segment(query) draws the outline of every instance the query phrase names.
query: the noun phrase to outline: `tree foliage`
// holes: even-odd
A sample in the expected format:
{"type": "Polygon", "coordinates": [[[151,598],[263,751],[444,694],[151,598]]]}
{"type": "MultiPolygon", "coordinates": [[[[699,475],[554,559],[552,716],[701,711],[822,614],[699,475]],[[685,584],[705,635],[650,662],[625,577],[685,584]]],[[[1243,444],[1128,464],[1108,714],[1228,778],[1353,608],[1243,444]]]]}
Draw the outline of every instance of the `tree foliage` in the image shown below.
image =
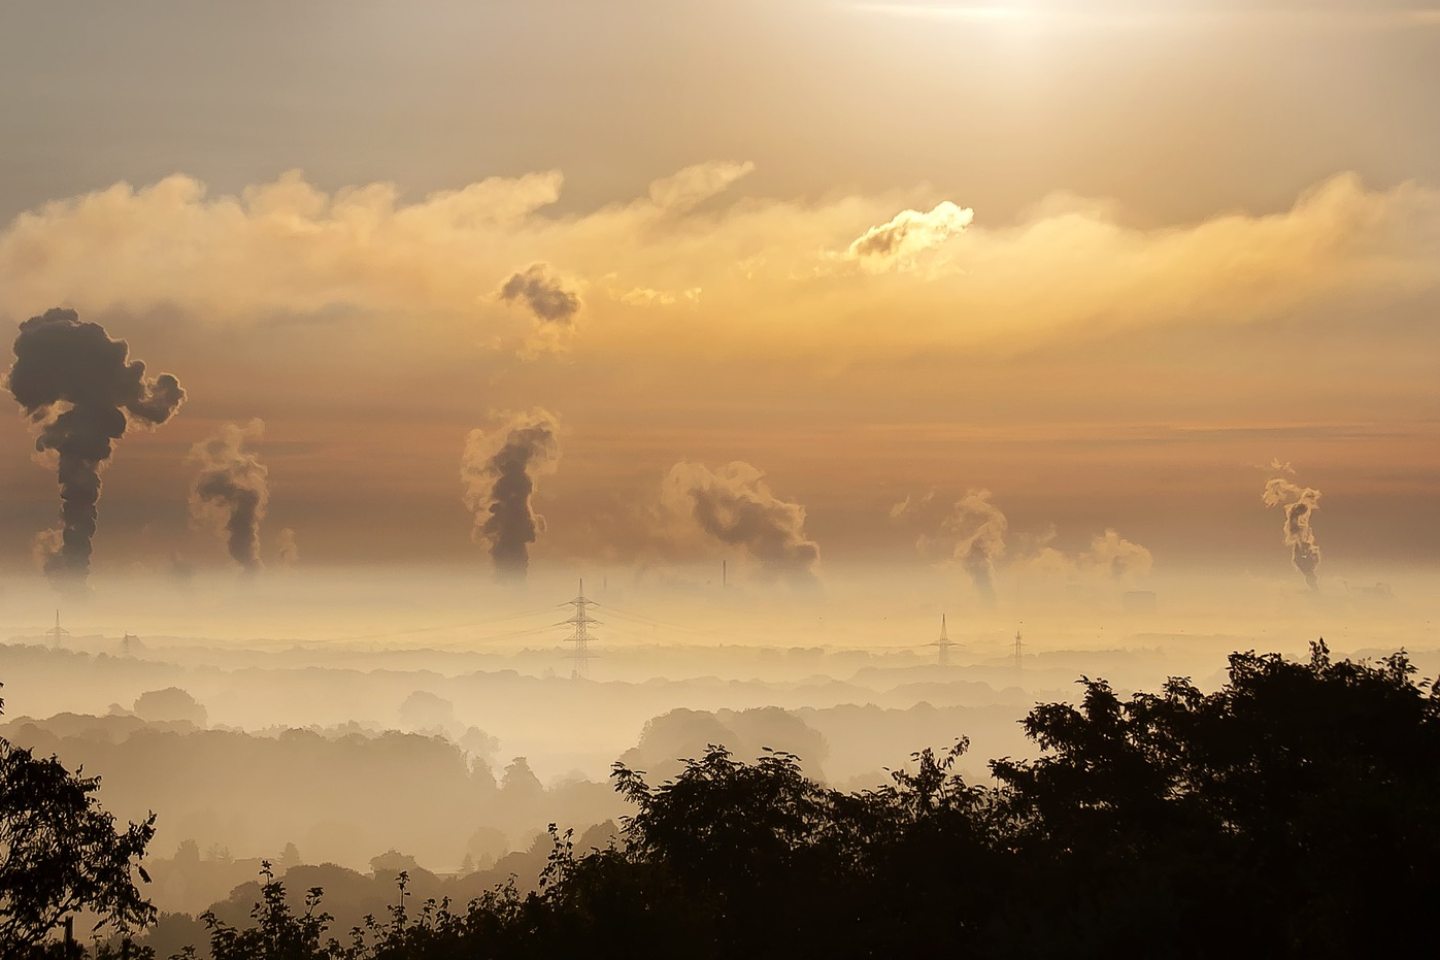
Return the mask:
{"type": "Polygon", "coordinates": [[[68,916],[84,911],[97,917],[98,929],[112,929],[125,935],[153,921],[155,911],[134,885],[138,864],[154,832],[154,816],[119,829],[113,816],[101,809],[95,796],[100,780],[68,771],[56,757],[40,758],[0,738],[0,957],[20,957],[47,938],[68,916]]]}
{"type": "Polygon", "coordinates": [[[992,762],[996,786],[968,784],[954,767],[968,745],[963,739],[941,754],[923,750],[881,790],[845,795],[805,778],[794,756],[776,751],[749,765],[714,745],[661,785],[617,763],[614,784],[633,809],[617,843],[577,854],[571,835],[552,830],[553,850],[539,891],[521,897],[512,885],[495,889],[463,910],[432,901],[407,910],[403,873],[396,907],[387,921],[369,920],[343,944],[327,936],[316,890],[302,916],[284,909],[283,887],[268,875],[252,932],[211,925],[216,960],[430,960],[575,956],[664,958],[873,957],[940,953],[984,957],[1333,957],[1410,955],[1429,946],[1425,919],[1440,890],[1440,696],[1430,684],[1417,684],[1403,652],[1376,664],[1332,661],[1322,641],[1304,663],[1250,652],[1231,656],[1227,683],[1213,694],[1174,678],[1159,691],[1121,698],[1102,680],[1083,679],[1077,704],[1040,704],[1022,722],[1043,752],[1038,760],[992,762]]]}

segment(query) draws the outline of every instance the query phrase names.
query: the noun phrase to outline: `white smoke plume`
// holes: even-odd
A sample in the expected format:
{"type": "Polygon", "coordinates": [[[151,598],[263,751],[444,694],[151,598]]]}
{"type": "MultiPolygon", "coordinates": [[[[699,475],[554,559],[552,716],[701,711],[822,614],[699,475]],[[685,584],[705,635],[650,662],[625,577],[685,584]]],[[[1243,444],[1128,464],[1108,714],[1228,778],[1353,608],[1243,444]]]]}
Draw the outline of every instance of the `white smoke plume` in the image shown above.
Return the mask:
{"type": "Polygon", "coordinates": [[[191,488],[189,505],[192,521],[195,525],[212,529],[225,540],[230,557],[244,570],[251,572],[260,570],[260,525],[265,516],[269,498],[268,470],[250,446],[264,436],[264,422],[253,418],[245,427],[227,422],[217,434],[194,445],[188,458],[201,466],[191,488]]]}
{"type": "Polygon", "coordinates": [[[1123,580],[1131,577],[1149,575],[1153,565],[1153,556],[1148,549],[1121,536],[1113,528],[1107,528],[1103,534],[1095,535],[1092,539],[1090,549],[1080,555],[1079,562],[1082,568],[1107,572],[1114,580],[1123,580]]]}
{"type": "Polygon", "coordinates": [[[275,539],[276,549],[276,561],[279,566],[287,568],[297,566],[301,558],[296,533],[291,527],[281,528],[275,539]]]}
{"type": "Polygon", "coordinates": [[[1312,515],[1319,506],[1320,492],[1312,488],[1301,487],[1282,478],[1273,478],[1267,482],[1262,497],[1265,507],[1281,506],[1284,514],[1282,542],[1291,547],[1293,565],[1303,575],[1311,591],[1318,590],[1317,570],[1322,558],[1311,524],[1312,515]]]}
{"type": "Polygon", "coordinates": [[[991,500],[992,493],[986,489],[972,490],[954,504],[954,510],[944,523],[945,530],[957,537],[953,556],[966,571],[980,595],[988,603],[993,604],[995,600],[994,575],[995,562],[1004,552],[1008,523],[1004,514],[991,500]]]}
{"type": "Polygon", "coordinates": [[[816,569],[820,556],[819,546],[804,533],[806,513],[804,505],[780,499],[771,491],[760,469],[738,460],[713,471],[702,463],[683,461],[674,465],[663,480],[662,501],[671,514],[691,520],[708,539],[742,549],[771,575],[797,586],[818,585],[816,569]]]}

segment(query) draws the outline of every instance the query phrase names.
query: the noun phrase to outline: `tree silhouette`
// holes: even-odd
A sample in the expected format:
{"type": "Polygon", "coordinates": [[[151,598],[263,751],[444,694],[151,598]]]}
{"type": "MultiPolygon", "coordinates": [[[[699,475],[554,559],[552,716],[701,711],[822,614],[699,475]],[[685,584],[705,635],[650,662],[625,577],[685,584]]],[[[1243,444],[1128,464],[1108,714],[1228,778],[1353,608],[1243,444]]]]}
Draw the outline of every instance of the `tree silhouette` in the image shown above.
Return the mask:
{"type": "Polygon", "coordinates": [[[1047,751],[1039,761],[992,763],[1009,807],[1007,841],[1024,861],[1030,902],[1050,904],[1038,916],[1063,918],[1063,925],[1041,924],[1053,935],[1100,952],[1162,942],[1176,956],[1219,956],[1239,942],[1263,956],[1399,955],[1416,935],[1410,924],[1382,919],[1421,916],[1440,888],[1433,865],[1440,856],[1440,698],[1409,680],[1414,671],[1402,651],[1377,664],[1332,661],[1322,640],[1306,664],[1251,652],[1231,655],[1228,682],[1217,693],[1203,694],[1186,679],[1171,679],[1159,695],[1140,693],[1122,702],[1103,681],[1084,680],[1082,703],[1039,705],[1025,721],[1026,733],[1047,751]],[[1085,910],[1064,909],[1083,890],[1085,910]]]}
{"type": "Polygon", "coordinates": [[[923,750],[882,789],[847,795],[810,781],[788,753],[771,752],[749,765],[715,745],[659,786],[620,763],[613,772],[616,788],[635,810],[611,845],[577,854],[571,834],[551,828],[552,852],[538,891],[520,896],[513,884],[495,889],[459,912],[432,900],[407,913],[402,895],[388,922],[369,921],[348,947],[320,943],[325,919],[314,889],[303,917],[284,909],[283,888],[269,876],[253,933],[212,925],[212,949],[219,960],[436,960],[584,955],[599,958],[854,958],[938,953],[1018,958],[1142,956],[1187,958],[1400,956],[1425,953],[1431,936],[1424,922],[1440,884],[1440,694],[1412,681],[1413,669],[1402,652],[1377,663],[1332,662],[1322,640],[1302,664],[1250,652],[1232,655],[1226,685],[1207,694],[1182,677],[1124,700],[1102,680],[1083,679],[1079,703],[1039,704],[1023,722],[1044,753],[1038,760],[992,762],[998,787],[970,785],[953,768],[968,745],[963,739],[942,755],[923,750]]]}
{"type": "Polygon", "coordinates": [[[303,913],[296,913],[287,905],[283,883],[276,879],[269,862],[264,861],[261,874],[264,879],[260,900],[250,913],[255,925],[242,931],[225,923],[209,911],[201,917],[210,932],[210,952],[213,960],[326,960],[339,954],[339,946],[331,939],[325,937],[331,917],[319,909],[322,891],[317,887],[307,891],[303,913]]]}
{"type": "Polygon", "coordinates": [[[0,957],[22,957],[60,925],[66,916],[85,910],[98,916],[97,927],[127,934],[150,923],[156,912],[135,886],[134,873],[146,878],[138,863],[154,833],[154,815],[118,830],[113,816],[100,808],[94,795],[100,780],[68,771],[57,758],[38,758],[0,738],[0,957]]]}

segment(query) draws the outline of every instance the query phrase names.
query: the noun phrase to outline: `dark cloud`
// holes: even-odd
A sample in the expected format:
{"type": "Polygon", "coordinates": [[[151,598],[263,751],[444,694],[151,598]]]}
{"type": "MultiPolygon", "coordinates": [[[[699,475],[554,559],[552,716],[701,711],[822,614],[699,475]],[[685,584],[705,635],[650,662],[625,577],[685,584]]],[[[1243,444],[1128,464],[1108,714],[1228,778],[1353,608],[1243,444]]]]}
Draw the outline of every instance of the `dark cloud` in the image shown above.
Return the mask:
{"type": "Polygon", "coordinates": [[[497,296],[501,300],[507,302],[523,302],[536,318],[544,322],[568,325],[573,322],[582,305],[578,293],[566,287],[562,279],[545,262],[531,264],[525,271],[514,273],[502,286],[497,296]]]}
{"type": "Polygon", "coordinates": [[[101,324],[80,321],[75,311],[57,308],[23,322],[14,345],[16,359],[7,379],[12,394],[38,428],[36,449],[56,454],[61,501],[59,540],[37,541],[47,551],[43,566],[54,583],[83,584],[88,572],[97,526],[102,467],[112,457],[113,445],[132,425],[153,428],[169,420],[186,397],[175,376],[146,377],[144,362],[129,359],[126,341],[111,339],[101,324]]]}
{"type": "Polygon", "coordinates": [[[815,569],[820,557],[819,546],[804,534],[805,508],[800,504],[781,500],[771,492],[761,472],[746,462],[733,462],[715,472],[700,463],[682,462],[673,466],[666,477],[664,498],[673,510],[686,511],[704,534],[724,544],[739,547],[773,573],[801,586],[817,584],[815,569]]]}
{"type": "Polygon", "coordinates": [[[1292,548],[1292,563],[1302,574],[1311,590],[1318,590],[1317,570],[1322,556],[1311,527],[1312,515],[1319,505],[1320,491],[1307,487],[1303,488],[1282,478],[1275,478],[1267,481],[1262,498],[1266,507],[1281,506],[1284,513],[1283,542],[1292,548]]]}
{"type": "Polygon", "coordinates": [[[192,484],[189,505],[193,522],[213,529],[225,539],[230,557],[245,570],[253,572],[259,569],[260,524],[265,516],[269,497],[267,469],[248,445],[263,436],[264,423],[256,418],[243,427],[236,424],[225,424],[217,434],[193,445],[189,458],[200,465],[200,471],[192,484]]]}
{"type": "Polygon", "coordinates": [[[536,477],[553,470],[559,456],[557,417],[542,409],[514,416],[497,429],[487,432],[477,429],[469,433],[462,458],[461,473],[467,506],[475,513],[474,538],[488,542],[498,579],[523,579],[528,571],[529,546],[545,528],[543,518],[534,512],[532,501],[536,477]]]}

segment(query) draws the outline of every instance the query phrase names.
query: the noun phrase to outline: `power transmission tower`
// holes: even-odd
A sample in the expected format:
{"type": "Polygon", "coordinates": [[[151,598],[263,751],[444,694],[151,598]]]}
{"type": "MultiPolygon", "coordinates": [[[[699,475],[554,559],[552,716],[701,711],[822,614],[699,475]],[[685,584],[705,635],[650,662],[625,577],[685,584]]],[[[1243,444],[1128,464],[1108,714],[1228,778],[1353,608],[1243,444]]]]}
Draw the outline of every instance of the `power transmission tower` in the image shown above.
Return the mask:
{"type": "Polygon", "coordinates": [[[574,648],[567,656],[575,662],[571,675],[572,679],[588,679],[588,665],[590,660],[597,656],[589,648],[590,641],[599,639],[589,633],[589,627],[600,624],[598,620],[589,616],[587,607],[600,605],[584,596],[582,578],[579,585],[578,597],[566,603],[575,607],[574,615],[561,623],[572,627],[572,634],[565,641],[574,644],[574,648]]]}
{"type": "Polygon", "coordinates": [[[61,648],[63,641],[71,636],[70,631],[61,627],[60,620],[60,613],[57,608],[56,613],[55,625],[53,629],[45,631],[44,635],[50,639],[53,647],[57,649],[61,648]]]}
{"type": "Polygon", "coordinates": [[[938,646],[938,665],[943,666],[950,666],[950,649],[958,645],[948,637],[948,633],[945,614],[942,614],[942,627],[939,639],[929,645],[938,646]]]}
{"type": "Polygon", "coordinates": [[[1022,660],[1022,639],[1021,632],[1017,629],[1014,640],[1014,654],[1015,668],[1018,674],[1023,669],[1022,660]]]}

